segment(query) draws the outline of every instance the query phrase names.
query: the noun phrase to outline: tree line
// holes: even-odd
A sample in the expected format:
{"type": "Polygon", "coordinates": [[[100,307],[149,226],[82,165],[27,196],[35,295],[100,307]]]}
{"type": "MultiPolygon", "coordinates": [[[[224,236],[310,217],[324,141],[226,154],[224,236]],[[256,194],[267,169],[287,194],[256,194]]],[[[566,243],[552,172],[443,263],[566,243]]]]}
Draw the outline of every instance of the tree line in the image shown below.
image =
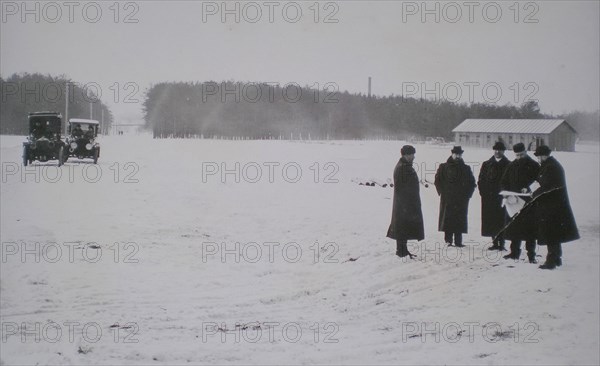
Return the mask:
{"type": "MultiPolygon", "coordinates": [[[[375,96],[337,91],[334,85],[324,85],[319,88],[295,85],[282,86],[265,83],[209,82],[164,82],[153,85],[147,90],[142,107],[146,126],[156,138],[294,139],[406,139],[412,137],[440,136],[452,140],[452,129],[468,118],[505,118],[509,119],[552,118],[566,119],[578,132],[581,139],[598,141],[600,137],[600,112],[573,112],[563,115],[554,116],[542,113],[537,103],[532,101],[519,106],[476,103],[471,104],[410,98],[399,96],[375,96]]],[[[104,109],[104,133],[108,132],[114,118],[109,108],[94,95],[94,89],[73,81],[63,75],[57,76],[23,73],[11,75],[6,79],[0,77],[1,102],[0,115],[0,133],[22,135],[28,134],[27,113],[37,111],[58,111],[64,116],[67,82],[69,86],[69,118],[89,118],[91,105],[94,118],[99,120],[104,109]]]]}
{"type": "Polygon", "coordinates": [[[110,110],[95,94],[96,88],[87,87],[70,79],[64,75],[57,76],[45,75],[37,73],[21,73],[12,75],[5,79],[0,77],[1,100],[0,119],[0,134],[25,135],[29,133],[28,121],[27,117],[29,112],[44,111],[60,112],[64,118],[66,116],[65,112],[67,92],[67,84],[69,89],[69,109],[68,118],[83,118],[88,119],[90,115],[90,103],[92,111],[93,119],[101,120],[102,111],[104,111],[104,122],[102,133],[107,133],[113,121],[113,116],[110,110]]]}
{"type": "Polygon", "coordinates": [[[285,87],[265,83],[209,82],[166,82],[155,84],[148,89],[143,106],[145,124],[155,138],[217,138],[240,139],[404,139],[414,136],[436,136],[453,139],[452,130],[466,118],[506,119],[565,118],[577,130],[582,138],[599,139],[598,113],[574,112],[564,116],[554,116],[542,114],[536,101],[530,101],[519,106],[476,103],[468,104],[410,98],[399,96],[370,96],[337,91],[332,88],[324,87],[320,89],[296,85],[285,87]]]}

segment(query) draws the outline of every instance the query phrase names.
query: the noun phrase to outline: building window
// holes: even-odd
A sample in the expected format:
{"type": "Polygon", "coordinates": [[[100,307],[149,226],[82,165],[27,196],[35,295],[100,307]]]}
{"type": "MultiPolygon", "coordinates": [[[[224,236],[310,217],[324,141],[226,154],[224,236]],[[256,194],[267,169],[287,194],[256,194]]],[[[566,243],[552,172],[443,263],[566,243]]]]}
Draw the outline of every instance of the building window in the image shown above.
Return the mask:
{"type": "Polygon", "coordinates": [[[509,135],[509,145],[513,145],[513,135],[509,135]]]}
{"type": "Polygon", "coordinates": [[[491,135],[488,134],[486,137],[486,143],[487,145],[491,145],[491,135]]]}

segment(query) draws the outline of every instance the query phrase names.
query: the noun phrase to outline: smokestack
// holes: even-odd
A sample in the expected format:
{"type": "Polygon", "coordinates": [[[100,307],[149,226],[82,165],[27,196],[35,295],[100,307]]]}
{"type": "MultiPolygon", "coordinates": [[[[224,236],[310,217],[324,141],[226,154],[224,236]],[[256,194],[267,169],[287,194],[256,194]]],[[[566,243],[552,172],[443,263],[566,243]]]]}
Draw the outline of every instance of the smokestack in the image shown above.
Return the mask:
{"type": "Polygon", "coordinates": [[[368,78],[368,97],[371,98],[371,79],[373,78],[369,77],[368,78]]]}

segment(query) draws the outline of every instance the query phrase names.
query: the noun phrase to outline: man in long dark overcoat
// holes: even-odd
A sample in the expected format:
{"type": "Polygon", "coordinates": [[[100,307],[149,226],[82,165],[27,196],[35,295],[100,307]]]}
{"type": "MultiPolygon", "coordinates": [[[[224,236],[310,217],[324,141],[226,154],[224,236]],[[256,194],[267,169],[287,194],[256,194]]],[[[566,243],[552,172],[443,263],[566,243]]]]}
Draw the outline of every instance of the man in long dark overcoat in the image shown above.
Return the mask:
{"type": "Polygon", "coordinates": [[[409,252],[407,245],[408,240],[424,240],[424,230],[423,217],[421,209],[419,179],[412,165],[414,160],[416,151],[414,147],[410,145],[404,145],[401,150],[401,157],[394,170],[394,188],[393,205],[391,223],[388,229],[387,237],[395,239],[397,243],[397,249],[396,254],[400,257],[404,257],[408,256],[412,259],[415,255],[409,252]]]}
{"type": "Polygon", "coordinates": [[[463,151],[461,146],[454,146],[451,152],[452,154],[445,163],[440,164],[435,176],[435,184],[438,194],[441,198],[439,215],[438,230],[444,232],[445,242],[450,246],[453,244],[458,247],[463,247],[462,234],[467,233],[468,227],[468,203],[476,187],[475,180],[471,168],[465,164],[462,158],[463,151]]]}
{"type": "Polygon", "coordinates": [[[569,201],[564,170],[560,163],[550,155],[551,151],[548,146],[542,145],[537,148],[535,154],[539,158],[541,166],[537,180],[541,186],[533,192],[535,211],[537,226],[538,244],[547,245],[548,251],[546,261],[540,268],[545,269],[553,269],[562,264],[562,243],[579,239],[579,234],[569,201]]]}
{"type": "MultiPolygon", "coordinates": [[[[503,142],[498,141],[493,145],[494,154],[491,158],[483,163],[479,175],[477,184],[481,199],[481,234],[485,237],[494,237],[504,227],[505,221],[505,211],[502,205],[502,197],[498,194],[501,190],[501,179],[506,168],[510,162],[505,156],[505,152],[506,148],[503,142]]],[[[505,241],[502,234],[493,241],[489,250],[504,250],[505,241]]]]}
{"type": "MultiPolygon", "coordinates": [[[[515,154],[515,159],[507,166],[501,181],[501,189],[508,191],[520,193],[525,193],[530,192],[529,186],[537,179],[539,171],[539,164],[532,159],[528,154],[523,143],[518,143],[513,146],[513,150],[515,154]]],[[[505,238],[511,239],[510,253],[503,258],[508,259],[520,259],[522,241],[526,240],[526,247],[528,258],[530,263],[537,263],[535,258],[536,234],[535,210],[531,209],[518,216],[519,220],[511,224],[505,231],[505,238]]],[[[527,202],[532,199],[528,197],[521,197],[527,202]]],[[[511,218],[506,216],[508,222],[511,218]]]]}

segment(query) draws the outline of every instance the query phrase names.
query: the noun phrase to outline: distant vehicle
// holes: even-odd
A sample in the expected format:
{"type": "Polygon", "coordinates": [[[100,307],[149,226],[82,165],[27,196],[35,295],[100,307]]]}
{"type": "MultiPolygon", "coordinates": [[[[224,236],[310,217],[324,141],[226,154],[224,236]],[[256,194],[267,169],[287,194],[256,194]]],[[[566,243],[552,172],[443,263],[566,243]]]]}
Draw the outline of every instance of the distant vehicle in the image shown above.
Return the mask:
{"type": "Polygon", "coordinates": [[[61,166],[65,160],[65,151],[66,146],[61,137],[62,121],[62,115],[57,112],[33,112],[28,114],[29,132],[27,139],[23,144],[23,165],[26,166],[36,160],[41,162],[45,162],[49,160],[58,160],[58,166],[61,166]]]}
{"type": "Polygon", "coordinates": [[[100,155],[100,145],[97,141],[99,122],[95,120],[85,119],[78,119],[74,118],[69,120],[68,131],[68,136],[66,142],[67,148],[68,148],[65,154],[65,163],[69,157],[75,157],[79,159],[89,158],[93,159],[94,164],[96,164],[100,155]]]}
{"type": "Polygon", "coordinates": [[[443,144],[445,143],[445,139],[442,137],[427,137],[425,143],[428,144],[443,144]]]}

